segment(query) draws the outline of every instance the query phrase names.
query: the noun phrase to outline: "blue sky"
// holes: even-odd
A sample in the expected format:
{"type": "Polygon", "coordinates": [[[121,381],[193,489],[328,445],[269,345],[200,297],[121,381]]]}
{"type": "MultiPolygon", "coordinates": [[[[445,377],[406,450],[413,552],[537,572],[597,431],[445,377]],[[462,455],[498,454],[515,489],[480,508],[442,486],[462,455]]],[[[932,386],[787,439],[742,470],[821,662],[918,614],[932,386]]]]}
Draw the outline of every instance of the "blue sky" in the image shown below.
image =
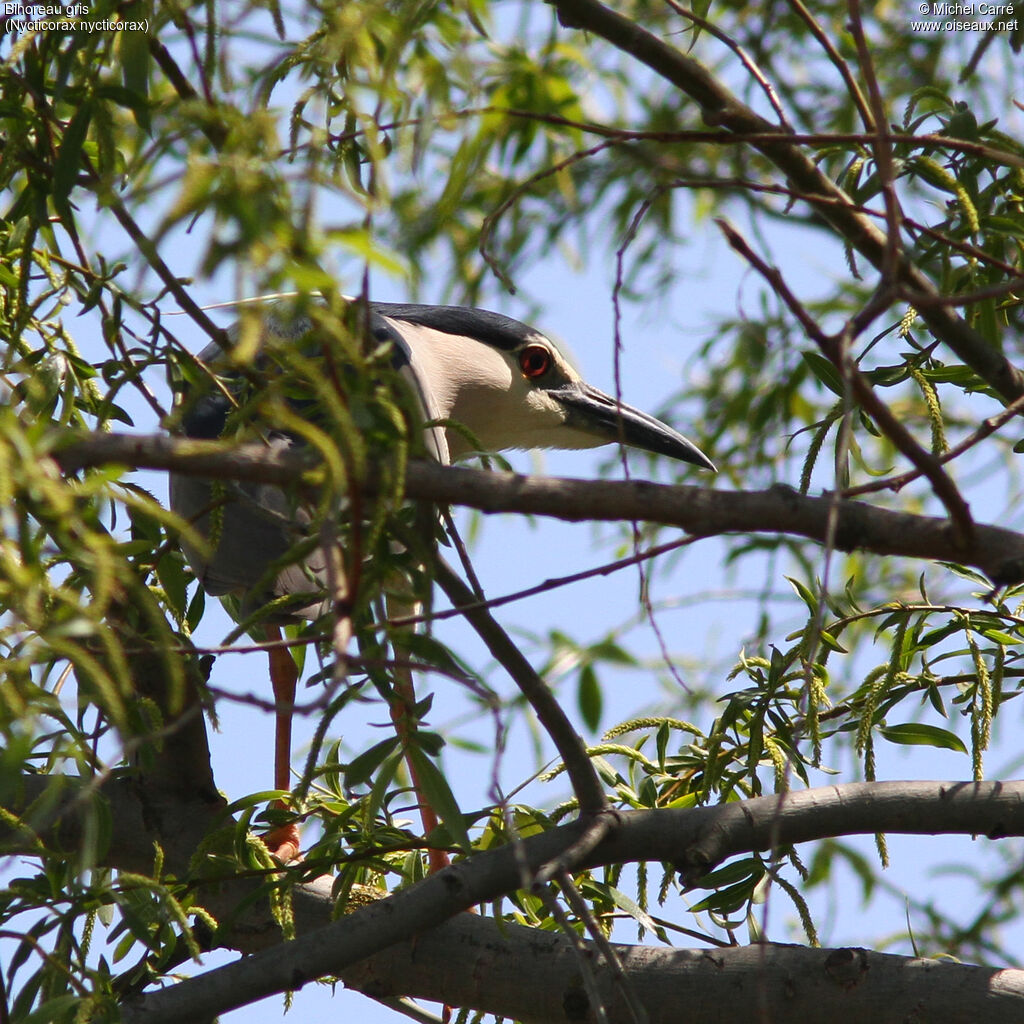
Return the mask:
{"type": "MultiPolygon", "coordinates": [[[[675,254],[680,276],[669,293],[624,305],[622,375],[623,399],[650,412],[661,408],[689,373],[714,374],[714,367],[696,365],[692,357],[718,317],[756,303],[757,286],[708,221],[694,222],[689,242],[675,254]]],[[[496,295],[489,306],[523,319],[535,305],[541,312],[530,321],[566,346],[589,381],[613,392],[613,246],[591,253],[582,272],[557,249],[517,279],[521,296],[496,295]]],[[[484,517],[473,531],[472,559],[485,590],[492,597],[616,558],[621,538],[608,529],[539,519],[531,524],[513,516],[484,517]]],[[[680,597],[684,607],[659,613],[658,623],[686,681],[691,664],[717,663],[736,652],[743,638],[754,630],[755,603],[739,599],[691,602],[686,599],[712,590],[742,588],[745,582],[722,567],[723,543],[711,539],[692,547],[656,585],[655,597],[680,597]]],[[[272,786],[273,717],[245,702],[246,693],[270,696],[265,659],[259,653],[218,658],[212,683],[241,697],[219,703],[220,732],[210,734],[215,777],[229,800],[272,786]]],[[[514,632],[562,630],[585,642],[598,640],[637,612],[637,571],[627,570],[526,599],[498,612],[498,619],[514,632]]],[[[932,865],[975,858],[981,844],[965,839],[889,838],[893,865],[887,879],[917,896],[930,891],[942,903],[969,901],[971,889],[944,876],[928,881],[932,865]]],[[[905,927],[898,897],[863,910],[854,876],[840,873],[836,883],[841,898],[826,910],[823,890],[812,897],[824,918],[823,942],[864,944],[905,927]]],[[[785,260],[789,285],[803,298],[814,297],[831,277],[845,272],[841,251],[827,245],[809,249],[803,236],[782,228],[771,236],[776,256],[785,260]]],[[[312,984],[295,996],[291,1018],[315,1021],[348,1017],[370,1024],[395,1020],[396,1015],[359,995],[312,984]]],[[[629,672],[608,679],[603,727],[647,707],[670,708],[675,694],[651,672],[629,672]]],[[[963,778],[970,774],[969,760],[951,753],[899,748],[879,745],[879,778],[963,778]]],[[[595,452],[514,454],[509,459],[518,470],[588,478],[597,476],[608,459],[608,449],[595,452]]],[[[478,806],[488,798],[491,764],[449,747],[443,760],[464,807],[478,806]]],[[[497,770],[503,787],[510,791],[537,768],[535,737],[518,727],[497,770]]],[[[381,721],[362,721],[356,704],[335,722],[332,735],[355,752],[382,738],[381,721]]],[[[457,685],[432,679],[421,690],[435,689],[434,725],[460,720],[467,707],[457,685]]],[[[438,626],[437,635],[485,672],[490,660],[470,631],[456,621],[438,626]]],[[[283,1019],[282,1000],[275,998],[221,1017],[225,1024],[260,1024],[283,1019]]],[[[770,939],[794,940],[792,907],[776,894],[769,906],[770,939]]],[[[197,281],[190,291],[201,304],[239,298],[227,273],[212,281],[197,281]]],[[[195,274],[196,244],[179,237],[164,248],[173,270],[184,277],[195,274]]],[[[217,645],[232,626],[213,600],[196,642],[217,645]]],[[[659,645],[649,625],[642,623],[629,633],[630,649],[640,657],[657,658],[659,645]]],[[[376,274],[371,285],[374,299],[402,301],[410,298],[403,281],[376,274]]],[[[1013,740],[995,748],[987,761],[991,777],[1018,768],[1013,740]]],[[[95,231],[108,253],[128,252],[128,242],[105,219],[95,231]]],[[[552,805],[565,794],[564,781],[530,787],[527,799],[552,805]]],[[[357,291],[362,270],[356,263],[338,263],[343,290],[357,291]]],[[[299,768],[314,722],[298,721],[293,764],[299,768]]],[[[87,356],[102,352],[99,336],[86,320],[78,340],[87,356]]],[[[973,489],[977,508],[1001,509],[1004,497],[973,489]]],[[[164,477],[141,473],[138,480],[161,497],[167,493],[164,477]]],[[[196,351],[206,342],[181,319],[181,333],[196,351]]],[[[133,409],[140,430],[157,429],[148,409],[133,409]]],[[[511,693],[511,685],[491,665],[488,678],[501,693],[511,693]]],[[[842,782],[861,777],[856,764],[837,764],[842,782]]],[[[684,918],[683,903],[675,896],[665,914],[684,918]]],[[[485,720],[473,737],[486,745],[492,738],[485,720]]],[[[429,279],[419,299],[431,302],[431,284],[440,292],[442,282],[429,279]]],[[[693,469],[687,482],[712,485],[708,477],[693,469]]],[[[217,953],[207,958],[204,969],[234,957],[217,953]]],[[[693,436],[696,423],[677,420],[672,425],[693,436]]],[[[867,838],[856,843],[871,858],[873,844],[867,838]]],[[[729,486],[727,465],[715,486],[729,486]]],[[[472,518],[463,513],[458,519],[469,533],[472,518]]],[[[570,707],[575,701],[571,682],[564,692],[570,707]]],[[[230,311],[219,311],[218,322],[230,322],[230,311]]],[[[624,927],[621,938],[628,942],[634,930],[624,927]]],[[[623,475],[615,465],[606,475],[623,475]]]]}

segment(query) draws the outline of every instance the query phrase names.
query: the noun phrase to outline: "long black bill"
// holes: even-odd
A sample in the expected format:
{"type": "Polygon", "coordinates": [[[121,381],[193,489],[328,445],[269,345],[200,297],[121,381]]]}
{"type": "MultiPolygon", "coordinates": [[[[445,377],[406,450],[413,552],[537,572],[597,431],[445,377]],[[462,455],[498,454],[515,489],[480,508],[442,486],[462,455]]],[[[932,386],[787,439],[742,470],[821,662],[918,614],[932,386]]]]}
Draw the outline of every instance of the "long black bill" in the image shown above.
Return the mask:
{"type": "Polygon", "coordinates": [[[628,405],[616,402],[612,397],[581,381],[548,392],[567,409],[567,426],[604,439],[608,442],[621,442],[640,449],[684,461],[715,472],[716,468],[709,458],[692,442],[658,419],[628,405]]]}

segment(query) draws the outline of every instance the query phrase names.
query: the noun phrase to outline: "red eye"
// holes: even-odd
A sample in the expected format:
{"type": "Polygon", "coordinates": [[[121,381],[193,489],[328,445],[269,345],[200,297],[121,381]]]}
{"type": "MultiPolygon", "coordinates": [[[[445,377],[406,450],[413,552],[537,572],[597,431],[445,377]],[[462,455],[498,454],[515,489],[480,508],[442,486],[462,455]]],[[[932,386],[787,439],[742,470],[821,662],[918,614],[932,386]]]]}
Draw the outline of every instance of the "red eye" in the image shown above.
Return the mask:
{"type": "Polygon", "coordinates": [[[519,354],[519,365],[524,376],[531,379],[536,379],[547,373],[551,366],[552,360],[550,352],[545,346],[534,344],[523,348],[519,354]]]}

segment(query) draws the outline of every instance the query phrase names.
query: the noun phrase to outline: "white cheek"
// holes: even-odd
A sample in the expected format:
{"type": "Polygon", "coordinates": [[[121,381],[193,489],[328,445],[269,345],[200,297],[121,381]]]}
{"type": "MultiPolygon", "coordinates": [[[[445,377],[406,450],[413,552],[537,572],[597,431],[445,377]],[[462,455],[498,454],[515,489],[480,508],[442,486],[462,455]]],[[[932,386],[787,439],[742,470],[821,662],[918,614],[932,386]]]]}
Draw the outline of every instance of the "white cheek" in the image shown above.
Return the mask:
{"type": "Polygon", "coordinates": [[[605,441],[588,433],[568,428],[565,424],[566,415],[564,408],[542,390],[530,388],[525,384],[501,402],[503,419],[485,439],[494,449],[581,449],[602,445],[605,441]]]}
{"type": "MultiPolygon", "coordinates": [[[[463,424],[485,450],[549,448],[590,448],[605,443],[601,438],[565,427],[565,408],[541,388],[534,387],[513,363],[514,356],[468,337],[447,335],[404,322],[399,325],[411,351],[411,360],[418,379],[429,383],[429,394],[424,395],[424,413],[427,419],[450,419],[463,424]]],[[[474,448],[459,430],[446,430],[448,448],[454,457],[474,448]]],[[[567,377],[572,372],[560,367],[567,377]]]]}

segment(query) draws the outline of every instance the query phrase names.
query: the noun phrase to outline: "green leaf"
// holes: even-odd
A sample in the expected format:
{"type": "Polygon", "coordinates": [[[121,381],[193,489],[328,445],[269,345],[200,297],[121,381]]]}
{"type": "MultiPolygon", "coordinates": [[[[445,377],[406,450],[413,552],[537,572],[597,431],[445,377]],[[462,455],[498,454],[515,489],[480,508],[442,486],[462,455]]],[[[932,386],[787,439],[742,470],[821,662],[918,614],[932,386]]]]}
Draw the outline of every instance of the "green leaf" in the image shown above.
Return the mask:
{"type": "Polygon", "coordinates": [[[837,653],[844,654],[848,653],[847,649],[841,645],[831,632],[821,629],[819,635],[824,646],[837,653]]]}
{"type": "Polygon", "coordinates": [[[79,997],[75,995],[62,995],[48,1000],[27,1017],[22,1018],[23,1024],[50,1024],[63,1018],[69,1020],[74,1019],[70,1016],[80,1005],[79,997]]]}
{"type": "Polygon", "coordinates": [[[189,603],[186,615],[186,622],[190,632],[194,632],[202,618],[205,610],[205,592],[202,586],[197,586],[195,593],[189,603]]]}
{"type": "Polygon", "coordinates": [[[665,929],[660,925],[641,907],[630,897],[614,886],[607,886],[606,890],[615,905],[636,920],[641,926],[657,935],[661,941],[668,943],[668,938],[665,929]]]}
{"type": "Polygon", "coordinates": [[[787,580],[807,606],[812,615],[816,615],[818,608],[818,600],[808,587],[796,578],[789,576],[785,576],[787,580]]]}
{"type": "Polygon", "coordinates": [[[415,769],[422,796],[439,817],[454,842],[468,851],[472,845],[465,824],[464,818],[446,779],[433,760],[417,747],[411,746],[406,751],[411,767],[415,769]]]}
{"type": "Polygon", "coordinates": [[[589,647],[589,653],[594,660],[606,661],[614,664],[628,666],[635,666],[639,663],[634,656],[612,640],[605,639],[589,647]]]}
{"type": "Polygon", "coordinates": [[[122,77],[126,91],[134,100],[130,105],[137,124],[146,132],[150,126],[148,109],[149,73],[151,59],[147,34],[140,32],[122,32],[118,36],[122,77]]]}
{"type": "Polygon", "coordinates": [[[691,907],[689,912],[694,913],[711,910],[724,914],[728,914],[740,908],[750,901],[755,886],[752,878],[740,883],[712,893],[691,907]]]}
{"type": "Polygon", "coordinates": [[[817,351],[805,350],[800,354],[814,377],[828,389],[841,398],[845,397],[846,393],[842,378],[835,366],[817,351]]]}
{"type": "Polygon", "coordinates": [[[469,675],[466,666],[453,657],[451,651],[434,637],[404,629],[401,636],[400,646],[417,660],[433,666],[448,674],[458,677],[469,675]]]}
{"type": "Polygon", "coordinates": [[[665,763],[668,743],[670,736],[670,729],[667,722],[662,722],[657,729],[656,737],[657,763],[663,767],[665,763]]]}
{"type": "Polygon", "coordinates": [[[578,678],[577,699],[581,715],[586,726],[592,731],[597,731],[599,727],[602,713],[603,701],[601,689],[595,670],[591,664],[586,664],[581,668],[578,678]]]}
{"type": "Polygon", "coordinates": [[[985,638],[997,644],[1005,646],[1018,646],[1021,642],[1021,638],[996,629],[982,629],[982,634],[985,638]]]}
{"type": "Polygon", "coordinates": [[[368,833],[372,828],[376,817],[387,797],[388,789],[394,778],[402,761],[402,752],[396,741],[396,747],[381,765],[369,794],[362,807],[362,817],[364,824],[364,828],[368,833]]]}
{"type": "Polygon", "coordinates": [[[943,561],[937,562],[957,575],[965,579],[991,589],[992,584],[984,575],[974,570],[962,565],[955,563],[943,561]]]}
{"type": "Polygon", "coordinates": [[[349,763],[344,772],[345,781],[347,786],[351,787],[366,783],[380,765],[395,749],[399,742],[398,737],[392,737],[376,744],[358,756],[349,763]]]}
{"type": "Polygon", "coordinates": [[[92,103],[86,100],[78,108],[65,130],[53,170],[52,191],[55,203],[64,204],[75,184],[83,159],[83,147],[87,134],[92,114],[92,103]]]}
{"type": "Polygon", "coordinates": [[[904,745],[921,745],[950,750],[964,754],[968,753],[967,748],[961,739],[950,731],[931,725],[919,723],[907,723],[898,725],[879,727],[878,732],[885,738],[891,742],[904,745]]]}
{"type": "Polygon", "coordinates": [[[184,565],[180,558],[165,556],[158,561],[156,567],[156,574],[167,599],[168,604],[176,619],[180,622],[184,618],[186,604],[187,580],[184,565]]]}
{"type": "Polygon", "coordinates": [[[715,888],[734,883],[740,880],[761,876],[764,870],[762,862],[756,857],[747,857],[732,862],[703,876],[698,883],[701,888],[715,888]]]}

